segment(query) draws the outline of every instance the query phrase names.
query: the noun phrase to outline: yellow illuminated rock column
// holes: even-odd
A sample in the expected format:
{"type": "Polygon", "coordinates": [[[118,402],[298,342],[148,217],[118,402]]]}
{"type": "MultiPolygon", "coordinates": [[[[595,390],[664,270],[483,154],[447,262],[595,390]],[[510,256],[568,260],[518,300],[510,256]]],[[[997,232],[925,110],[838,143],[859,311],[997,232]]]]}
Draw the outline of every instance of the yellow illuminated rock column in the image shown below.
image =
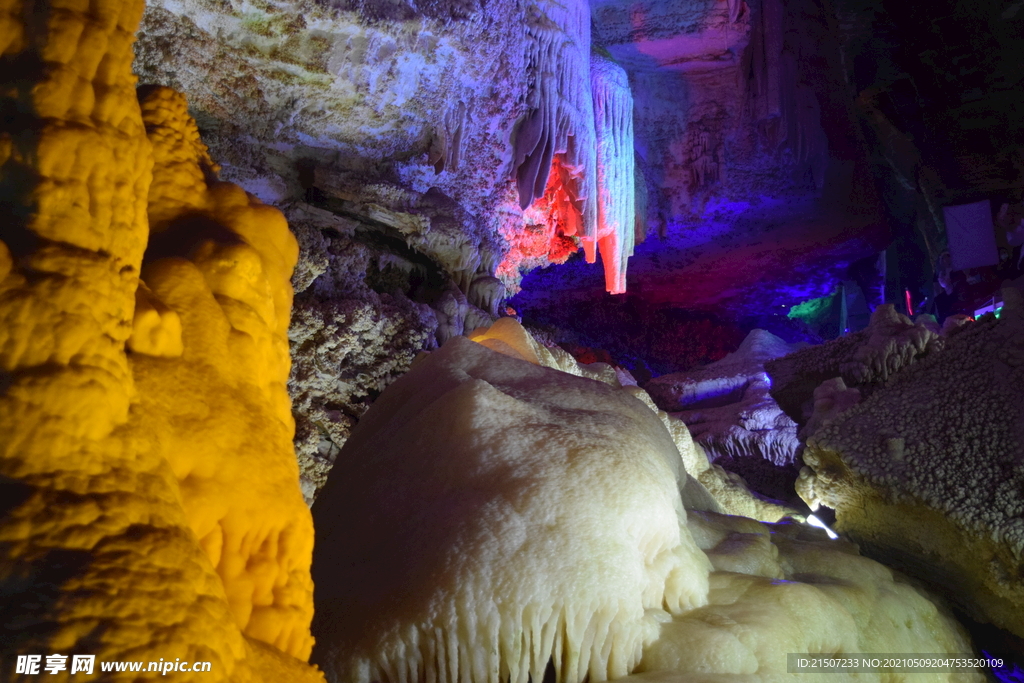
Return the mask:
{"type": "MultiPolygon", "coordinates": [[[[0,679],[16,679],[13,654],[95,654],[100,661],[211,661],[210,673],[176,674],[176,680],[229,681],[317,680],[312,668],[245,639],[237,626],[237,604],[195,537],[195,514],[186,516],[182,503],[195,497],[174,476],[180,465],[146,439],[160,432],[157,414],[145,410],[148,401],[158,406],[176,402],[173,396],[140,397],[124,347],[136,321],[139,346],[174,352],[173,311],[140,288],[139,273],[148,234],[146,214],[152,162],[131,73],[133,35],[142,10],[141,1],[22,3],[0,1],[0,68],[4,117],[0,126],[0,451],[0,582],[5,596],[0,611],[0,679]],[[136,291],[144,303],[135,317],[136,291]]],[[[255,586],[247,631],[277,644],[286,633],[290,653],[309,647],[285,615],[275,637],[258,608],[268,606],[261,560],[306,542],[300,530],[261,537],[255,530],[238,544],[261,541],[247,553],[222,552],[224,557],[247,557],[245,570],[255,586]]],[[[302,590],[275,577],[269,604],[288,612],[302,590]]],[[[163,678],[145,671],[130,677],[138,682],[163,678]]],[[[47,679],[78,680],[66,670],[47,679]]]]}
{"type": "Polygon", "coordinates": [[[297,244],[280,212],[248,197],[238,186],[213,180],[214,169],[181,94],[166,88],[150,88],[141,93],[143,117],[154,148],[154,180],[150,192],[151,241],[142,273],[148,288],[136,319],[136,333],[129,342],[131,366],[139,388],[139,439],[169,461],[180,484],[182,500],[190,524],[223,581],[234,618],[246,634],[300,658],[307,659],[311,651],[312,585],[309,573],[313,542],[312,519],[298,487],[299,472],[292,445],[294,426],[286,386],[290,365],[287,333],[292,294],[289,278],[299,255],[297,244]]]}

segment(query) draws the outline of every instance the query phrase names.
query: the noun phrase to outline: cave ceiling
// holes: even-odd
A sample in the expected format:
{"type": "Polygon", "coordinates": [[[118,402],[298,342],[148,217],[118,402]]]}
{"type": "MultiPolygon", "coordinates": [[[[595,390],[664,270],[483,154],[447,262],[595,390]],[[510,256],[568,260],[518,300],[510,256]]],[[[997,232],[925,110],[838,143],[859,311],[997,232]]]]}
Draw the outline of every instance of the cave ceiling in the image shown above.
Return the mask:
{"type": "Polygon", "coordinates": [[[467,292],[475,278],[496,276],[506,285],[520,314],[554,314],[565,301],[609,303],[599,266],[587,262],[572,249],[554,228],[526,245],[531,217],[518,206],[542,195],[552,148],[586,138],[574,85],[588,48],[625,69],[632,94],[638,225],[635,252],[628,262],[627,295],[650,307],[712,312],[735,321],[763,318],[832,291],[856,262],[870,261],[894,243],[905,274],[894,290],[921,288],[945,242],[937,206],[982,198],[1018,200],[1022,181],[1020,6],[1006,3],[939,3],[923,15],[886,0],[687,0],[598,0],[582,5],[536,2],[229,2],[155,0],[147,5],[134,64],[141,81],[167,84],[184,92],[224,176],[268,202],[287,207],[307,202],[406,243],[467,292]],[[518,141],[545,97],[561,99],[548,149],[521,151],[518,141]],[[394,214],[428,215],[429,235],[394,214]],[[526,179],[540,188],[524,195],[523,168],[534,164],[526,179]],[[555,25],[561,44],[545,38],[555,25]]]}

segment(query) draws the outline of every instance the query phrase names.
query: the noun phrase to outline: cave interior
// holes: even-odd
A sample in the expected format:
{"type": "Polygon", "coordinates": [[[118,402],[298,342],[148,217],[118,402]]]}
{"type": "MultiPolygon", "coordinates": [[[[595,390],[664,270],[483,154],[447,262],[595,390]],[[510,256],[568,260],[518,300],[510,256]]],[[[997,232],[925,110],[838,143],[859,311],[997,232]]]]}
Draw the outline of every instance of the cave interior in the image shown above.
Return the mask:
{"type": "Polygon", "coordinates": [[[96,655],[96,680],[128,680],[108,671],[153,671],[185,681],[380,683],[599,683],[759,683],[793,678],[793,654],[998,657],[1000,664],[924,669],[834,669],[829,681],[1024,681],[1024,1],[936,0],[926,6],[889,0],[12,0],[0,9],[0,211],[0,680],[82,679],[61,657],[96,655]],[[101,669],[102,662],[160,660],[157,669],[101,669]]]}

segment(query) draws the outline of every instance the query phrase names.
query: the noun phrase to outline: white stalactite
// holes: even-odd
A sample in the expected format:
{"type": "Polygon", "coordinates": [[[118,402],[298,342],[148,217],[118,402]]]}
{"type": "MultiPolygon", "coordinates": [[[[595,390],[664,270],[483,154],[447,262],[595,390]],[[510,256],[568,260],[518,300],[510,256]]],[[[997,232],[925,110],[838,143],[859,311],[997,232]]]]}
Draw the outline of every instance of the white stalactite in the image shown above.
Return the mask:
{"type": "Polygon", "coordinates": [[[566,192],[583,213],[575,233],[581,240],[587,261],[593,264],[600,250],[608,292],[625,293],[626,262],[633,252],[635,240],[635,197],[632,98],[626,72],[611,60],[590,54],[590,5],[576,0],[563,4],[547,1],[531,5],[527,30],[529,37],[530,112],[517,128],[514,142],[515,168],[521,205],[525,209],[544,193],[554,154],[565,154],[561,164],[567,172],[566,192]]]}
{"type": "Polygon", "coordinates": [[[554,154],[565,153],[564,161],[574,180],[575,200],[583,203],[583,223],[579,235],[596,237],[597,227],[596,208],[591,200],[597,192],[593,170],[596,166],[594,116],[589,83],[591,35],[589,3],[579,0],[562,3],[547,0],[532,4],[529,8],[527,30],[529,38],[528,75],[530,82],[529,102],[530,112],[516,130],[514,145],[514,165],[522,209],[526,208],[537,198],[543,196],[554,154]]]}
{"type": "Polygon", "coordinates": [[[635,200],[633,122],[633,102],[627,75],[623,68],[606,58],[596,54],[591,57],[591,78],[597,147],[597,198],[598,229],[595,239],[586,235],[581,238],[588,263],[595,260],[595,251],[599,248],[604,269],[607,290],[614,294],[626,292],[626,262],[633,253],[635,238],[635,200]]]}

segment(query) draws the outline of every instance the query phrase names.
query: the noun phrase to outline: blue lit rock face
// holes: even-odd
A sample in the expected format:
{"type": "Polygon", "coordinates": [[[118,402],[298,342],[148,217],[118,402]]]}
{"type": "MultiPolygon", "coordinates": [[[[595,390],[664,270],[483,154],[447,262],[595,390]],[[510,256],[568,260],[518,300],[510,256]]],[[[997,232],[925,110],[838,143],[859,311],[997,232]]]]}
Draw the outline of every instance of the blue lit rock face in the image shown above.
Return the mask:
{"type": "MultiPolygon", "coordinates": [[[[846,275],[850,266],[884,246],[884,229],[878,221],[859,228],[852,226],[850,215],[836,212],[829,217],[825,202],[809,197],[785,200],[756,197],[748,202],[711,202],[701,214],[670,230],[663,239],[651,237],[636,247],[630,266],[627,291],[643,298],[647,306],[713,313],[735,321],[754,319],[763,327],[767,318],[784,318],[793,305],[829,294],[846,275]]],[[[599,299],[600,270],[575,259],[560,267],[534,271],[524,278],[522,292],[513,299],[514,307],[527,315],[564,306],[569,302],[599,299]]]]}
{"type": "Polygon", "coordinates": [[[754,490],[774,498],[785,500],[792,496],[792,484],[799,470],[797,424],[784,413],[769,393],[771,380],[763,368],[766,361],[784,356],[807,345],[789,344],[765,330],[755,329],[744,340],[737,350],[719,361],[691,371],[664,375],[648,382],[644,387],[660,408],[683,420],[696,442],[702,446],[712,462],[742,475],[754,490]]]}

